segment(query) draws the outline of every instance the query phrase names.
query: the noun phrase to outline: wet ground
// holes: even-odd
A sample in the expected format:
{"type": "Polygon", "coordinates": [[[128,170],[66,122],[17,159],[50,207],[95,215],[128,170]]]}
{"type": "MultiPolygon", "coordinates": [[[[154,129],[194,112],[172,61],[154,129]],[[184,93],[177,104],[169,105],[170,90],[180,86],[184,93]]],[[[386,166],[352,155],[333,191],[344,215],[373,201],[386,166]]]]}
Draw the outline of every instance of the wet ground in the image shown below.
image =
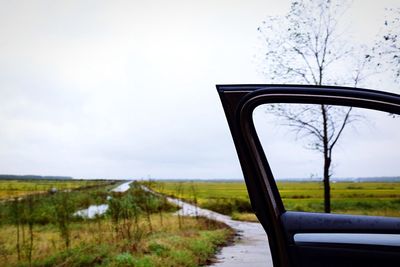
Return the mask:
{"type": "MultiPolygon", "coordinates": [[[[92,205],[85,209],[80,210],[74,213],[75,216],[79,216],[84,218],[88,218],[91,219],[96,217],[94,216],[99,216],[105,213],[108,209],[108,204],[103,204],[99,205],[92,205]]],[[[116,187],[111,190],[113,192],[123,192],[127,191],[130,187],[130,183],[134,182],[133,181],[129,181],[124,183],[123,183],[116,187]]],[[[109,195],[108,198],[110,197],[109,195]]]]}
{"type": "MultiPolygon", "coordinates": [[[[260,223],[246,222],[233,220],[228,216],[224,215],[208,210],[199,208],[195,206],[177,199],[171,198],[166,198],[171,202],[176,204],[182,208],[178,212],[184,216],[202,216],[225,223],[236,231],[238,235],[236,237],[233,244],[222,248],[220,252],[216,256],[216,262],[210,266],[221,267],[242,267],[246,266],[257,267],[261,266],[266,267],[273,266],[269,247],[266,234],[260,223]]],[[[80,216],[91,218],[97,215],[103,214],[108,208],[107,204],[95,205],[91,206],[87,209],[78,211],[76,214],[80,216]]],[[[133,181],[129,181],[120,185],[111,191],[123,192],[129,189],[129,184],[133,181]]],[[[150,190],[147,187],[142,187],[146,190],[150,190]]]]}
{"type": "Polygon", "coordinates": [[[182,208],[178,212],[182,215],[189,216],[193,216],[197,215],[202,216],[222,222],[228,225],[237,231],[238,235],[235,239],[233,244],[222,248],[220,252],[216,256],[216,262],[210,266],[221,267],[231,267],[248,266],[255,267],[262,266],[264,267],[273,266],[269,247],[266,234],[262,227],[259,223],[237,221],[232,219],[228,216],[224,215],[208,210],[199,208],[195,206],[179,200],[171,198],[168,198],[168,200],[180,206],[182,208]]]}

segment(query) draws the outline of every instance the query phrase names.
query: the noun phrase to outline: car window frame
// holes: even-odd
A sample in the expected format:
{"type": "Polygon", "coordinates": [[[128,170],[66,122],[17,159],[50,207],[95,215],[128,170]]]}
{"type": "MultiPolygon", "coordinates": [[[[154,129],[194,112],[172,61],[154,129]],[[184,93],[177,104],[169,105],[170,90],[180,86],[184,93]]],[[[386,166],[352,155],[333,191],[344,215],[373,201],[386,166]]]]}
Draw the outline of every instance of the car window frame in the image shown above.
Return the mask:
{"type": "MultiPolygon", "coordinates": [[[[266,156],[263,150],[254,125],[253,116],[254,109],[262,104],[283,103],[316,104],[347,106],[377,110],[400,115],[400,96],[390,93],[367,89],[340,87],[333,86],[327,87],[295,85],[219,85],[217,88],[221,98],[241,164],[251,202],[256,215],[267,233],[275,266],[290,266],[292,262],[288,258],[288,251],[295,245],[294,236],[297,230],[285,229],[284,223],[289,223],[303,216],[300,212],[286,212],[266,156]]],[[[324,227],[311,222],[310,227],[307,231],[320,230],[324,227]]],[[[366,220],[364,231],[374,222],[366,220]]],[[[314,219],[320,216],[316,213],[314,219]]],[[[390,233],[391,222],[388,227],[390,233]]]]}

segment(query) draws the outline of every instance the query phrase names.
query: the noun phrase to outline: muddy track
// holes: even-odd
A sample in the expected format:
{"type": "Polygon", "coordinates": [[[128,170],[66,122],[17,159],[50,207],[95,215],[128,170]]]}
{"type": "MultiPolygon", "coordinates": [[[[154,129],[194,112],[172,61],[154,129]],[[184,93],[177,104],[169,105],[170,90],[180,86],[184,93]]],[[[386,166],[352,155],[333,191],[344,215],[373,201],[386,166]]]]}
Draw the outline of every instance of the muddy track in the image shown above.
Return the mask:
{"type": "Polygon", "coordinates": [[[237,235],[232,245],[224,247],[221,250],[216,256],[216,261],[210,266],[221,267],[231,267],[248,266],[255,267],[262,266],[264,267],[273,266],[269,247],[266,234],[260,223],[246,222],[233,220],[228,216],[224,215],[208,210],[199,208],[193,205],[180,200],[168,197],[167,200],[181,207],[178,213],[184,216],[202,216],[225,223],[236,231],[237,235]]]}

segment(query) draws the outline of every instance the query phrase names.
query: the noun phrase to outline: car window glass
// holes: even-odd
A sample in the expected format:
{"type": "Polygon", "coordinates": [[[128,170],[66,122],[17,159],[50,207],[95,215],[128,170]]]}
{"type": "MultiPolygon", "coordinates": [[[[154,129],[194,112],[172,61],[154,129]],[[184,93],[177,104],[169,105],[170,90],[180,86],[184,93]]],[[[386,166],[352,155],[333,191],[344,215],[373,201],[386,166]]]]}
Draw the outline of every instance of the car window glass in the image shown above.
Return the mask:
{"type": "Polygon", "coordinates": [[[324,169],[329,168],[331,211],[335,213],[393,216],[400,216],[400,166],[399,162],[400,140],[400,116],[384,112],[366,109],[314,104],[266,104],[258,106],[254,111],[253,120],[257,133],[278,186],[286,210],[325,212],[324,189],[323,179],[324,169]]]}

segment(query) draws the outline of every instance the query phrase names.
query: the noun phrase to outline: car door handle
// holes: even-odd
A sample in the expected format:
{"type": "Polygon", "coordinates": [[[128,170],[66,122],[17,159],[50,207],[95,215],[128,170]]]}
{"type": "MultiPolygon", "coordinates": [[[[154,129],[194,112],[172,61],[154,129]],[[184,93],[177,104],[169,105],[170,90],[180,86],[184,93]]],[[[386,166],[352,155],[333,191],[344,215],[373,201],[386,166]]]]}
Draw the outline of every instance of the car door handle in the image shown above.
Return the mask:
{"type": "Polygon", "coordinates": [[[388,234],[354,233],[298,233],[294,235],[294,240],[297,245],[306,244],[337,244],[370,245],[393,246],[400,247],[400,234],[388,234]]]}

